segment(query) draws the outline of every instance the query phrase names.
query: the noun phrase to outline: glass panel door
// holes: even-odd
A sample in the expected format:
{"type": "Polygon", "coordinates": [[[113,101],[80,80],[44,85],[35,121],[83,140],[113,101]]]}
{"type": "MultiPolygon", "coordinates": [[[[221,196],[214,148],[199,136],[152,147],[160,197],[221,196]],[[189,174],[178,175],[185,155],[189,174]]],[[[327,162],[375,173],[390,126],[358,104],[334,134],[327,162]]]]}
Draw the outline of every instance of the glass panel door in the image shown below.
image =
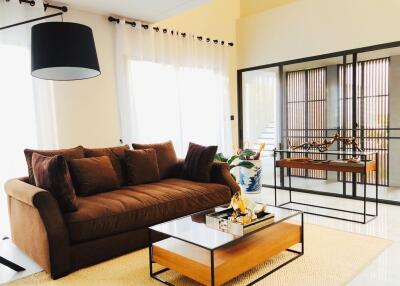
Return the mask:
{"type": "Polygon", "coordinates": [[[242,96],[243,104],[243,147],[258,151],[262,143],[265,145],[264,150],[261,154],[261,158],[263,166],[263,184],[273,184],[273,163],[272,150],[277,146],[278,138],[277,101],[279,89],[279,70],[277,66],[273,68],[263,69],[247,72],[243,74],[243,92],[242,96]]]}

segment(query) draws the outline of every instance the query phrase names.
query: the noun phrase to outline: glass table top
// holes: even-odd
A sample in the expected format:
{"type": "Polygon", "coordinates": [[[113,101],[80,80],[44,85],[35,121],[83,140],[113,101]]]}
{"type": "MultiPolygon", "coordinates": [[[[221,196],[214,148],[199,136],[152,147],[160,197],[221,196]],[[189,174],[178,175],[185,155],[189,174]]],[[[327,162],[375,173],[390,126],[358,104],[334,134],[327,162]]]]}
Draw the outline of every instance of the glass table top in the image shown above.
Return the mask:
{"type": "MultiPolygon", "coordinates": [[[[180,218],[152,226],[150,229],[167,235],[199,246],[211,250],[218,248],[226,244],[251,234],[246,234],[242,236],[238,236],[214,229],[205,225],[205,215],[212,212],[224,210],[227,206],[221,206],[180,218]]],[[[302,212],[295,210],[291,210],[267,205],[267,211],[275,214],[274,221],[270,226],[299,215],[302,212]]]]}

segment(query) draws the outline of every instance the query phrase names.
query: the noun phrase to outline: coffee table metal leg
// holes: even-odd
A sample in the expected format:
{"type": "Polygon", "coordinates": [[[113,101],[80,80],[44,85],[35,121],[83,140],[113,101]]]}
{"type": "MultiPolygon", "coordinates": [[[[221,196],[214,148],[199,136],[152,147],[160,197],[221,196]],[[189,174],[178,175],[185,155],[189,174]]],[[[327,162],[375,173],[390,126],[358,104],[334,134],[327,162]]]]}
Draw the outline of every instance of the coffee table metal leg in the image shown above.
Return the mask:
{"type": "Polygon", "coordinates": [[[274,205],[277,206],[277,186],[276,177],[277,173],[276,170],[277,166],[276,165],[276,150],[274,150],[274,205]]]}
{"type": "Polygon", "coordinates": [[[154,272],[153,271],[153,245],[152,230],[150,229],[148,229],[149,247],[149,269],[150,277],[166,285],[173,286],[175,286],[174,285],[158,277],[158,275],[170,270],[169,268],[164,268],[158,271],[154,272]]]}
{"type": "Polygon", "coordinates": [[[211,258],[211,286],[214,286],[215,284],[215,279],[214,264],[214,250],[211,250],[211,256],[210,254],[211,258]]]}
{"type": "Polygon", "coordinates": [[[377,152],[375,155],[376,166],[375,175],[375,192],[376,197],[375,202],[375,215],[378,216],[378,188],[379,174],[378,170],[379,162],[378,163],[379,157],[377,152]]]}
{"type": "Polygon", "coordinates": [[[149,264],[150,276],[153,277],[153,255],[152,246],[153,246],[151,233],[151,229],[148,229],[149,243],[149,264]]]}
{"type": "Polygon", "coordinates": [[[25,270],[26,269],[16,264],[1,256],[0,257],[0,264],[4,265],[13,270],[17,272],[20,272],[25,270]]]}
{"type": "Polygon", "coordinates": [[[303,256],[304,252],[304,245],[305,247],[304,238],[304,213],[301,213],[301,253],[303,256]]]}

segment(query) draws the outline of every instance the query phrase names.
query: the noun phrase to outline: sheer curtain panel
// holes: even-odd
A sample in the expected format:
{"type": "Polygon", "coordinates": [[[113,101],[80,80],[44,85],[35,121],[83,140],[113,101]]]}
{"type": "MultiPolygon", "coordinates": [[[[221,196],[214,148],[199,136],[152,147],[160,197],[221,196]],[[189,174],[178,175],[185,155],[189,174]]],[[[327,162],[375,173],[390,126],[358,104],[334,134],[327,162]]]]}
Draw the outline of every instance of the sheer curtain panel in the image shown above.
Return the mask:
{"type": "Polygon", "coordinates": [[[206,145],[217,144],[220,152],[230,153],[232,151],[229,92],[227,45],[216,44],[211,41],[199,41],[196,36],[187,34],[184,38],[180,33],[160,30],[156,31],[151,26],[147,29],[142,28],[140,22],[136,22],[135,28],[124,23],[116,25],[116,68],[122,139],[126,142],[139,142],[144,143],[159,142],[171,139],[179,156],[184,156],[190,141],[206,145]]]}
{"type": "MultiPolygon", "coordinates": [[[[55,124],[53,109],[53,100],[51,90],[51,85],[47,82],[33,79],[30,74],[30,33],[31,25],[24,25],[0,31],[0,130],[2,139],[0,145],[0,236],[9,233],[6,199],[3,186],[6,180],[27,175],[27,168],[23,152],[24,148],[51,148],[57,145],[56,139],[55,124]]],[[[0,27],[29,19],[44,16],[43,4],[37,1],[35,7],[25,4],[21,4],[17,1],[0,1],[0,27]]]]}

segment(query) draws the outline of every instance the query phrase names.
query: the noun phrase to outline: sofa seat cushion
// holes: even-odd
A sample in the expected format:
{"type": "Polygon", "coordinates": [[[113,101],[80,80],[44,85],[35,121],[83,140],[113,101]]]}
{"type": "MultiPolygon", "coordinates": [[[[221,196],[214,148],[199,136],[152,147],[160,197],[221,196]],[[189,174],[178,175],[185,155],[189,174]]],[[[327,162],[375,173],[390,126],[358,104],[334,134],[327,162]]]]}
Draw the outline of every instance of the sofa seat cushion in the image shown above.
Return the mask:
{"type": "Polygon", "coordinates": [[[182,216],[229,202],[231,195],[229,187],[220,184],[193,182],[186,180],[170,178],[153,183],[133,186],[124,186],[117,190],[105,193],[102,193],[87,197],[78,197],[78,212],[64,214],[69,231],[72,243],[77,243],[137,229],[182,216]]]}

